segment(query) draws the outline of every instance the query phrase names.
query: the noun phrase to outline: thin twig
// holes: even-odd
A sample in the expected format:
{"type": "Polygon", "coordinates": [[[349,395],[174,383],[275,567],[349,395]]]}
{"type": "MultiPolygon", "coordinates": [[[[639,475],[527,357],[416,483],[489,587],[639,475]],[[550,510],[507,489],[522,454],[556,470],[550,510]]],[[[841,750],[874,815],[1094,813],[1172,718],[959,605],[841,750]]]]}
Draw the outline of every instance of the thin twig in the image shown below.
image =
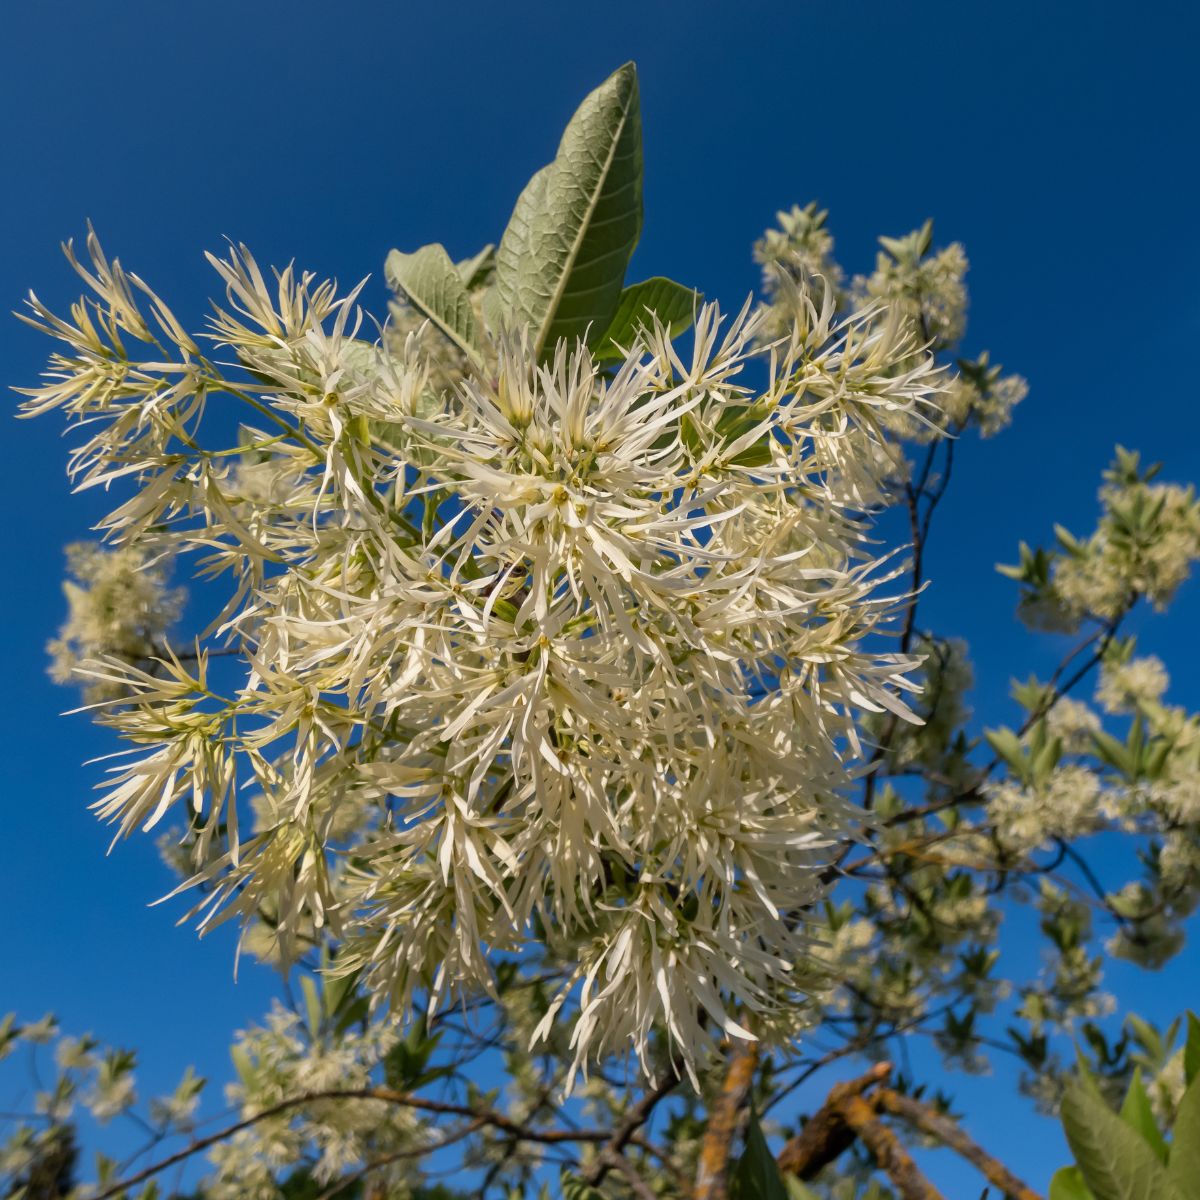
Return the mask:
{"type": "Polygon", "coordinates": [[[365,1087],[353,1089],[331,1089],[288,1098],[203,1138],[197,1139],[173,1154],[94,1195],[90,1200],[108,1200],[229,1137],[264,1120],[322,1100],[348,1099],[373,1100],[436,1114],[461,1116],[478,1120],[481,1124],[499,1129],[516,1140],[545,1144],[580,1142],[608,1142],[612,1136],[612,1130],[588,1129],[572,1130],[536,1129],[527,1127],[492,1109],[481,1109],[427,1098],[382,1087],[365,1087]]]}
{"type": "Polygon", "coordinates": [[[611,1137],[602,1150],[597,1164],[588,1175],[587,1182],[596,1187],[604,1178],[609,1168],[618,1165],[613,1156],[623,1161],[623,1150],[633,1136],[650,1118],[656,1105],[680,1083],[679,1075],[669,1074],[662,1080],[646,1091],[613,1132],[611,1137]]]}
{"type": "Polygon", "coordinates": [[[874,1099],[877,1106],[907,1121],[921,1131],[934,1137],[975,1166],[991,1184],[1012,1200],[1041,1200],[1040,1196],[970,1138],[957,1123],[927,1104],[885,1088],[876,1093],[874,1099]]]}

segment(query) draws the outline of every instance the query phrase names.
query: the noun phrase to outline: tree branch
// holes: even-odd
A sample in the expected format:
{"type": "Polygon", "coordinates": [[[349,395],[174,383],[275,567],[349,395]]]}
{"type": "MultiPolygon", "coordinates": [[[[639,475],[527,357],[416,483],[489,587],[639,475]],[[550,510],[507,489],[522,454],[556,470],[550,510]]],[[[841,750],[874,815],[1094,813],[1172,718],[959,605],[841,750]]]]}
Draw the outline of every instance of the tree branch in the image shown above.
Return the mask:
{"type": "Polygon", "coordinates": [[[493,1109],[481,1109],[427,1098],[382,1087],[330,1089],[288,1098],[202,1138],[194,1140],[178,1151],[92,1196],[90,1200],[108,1200],[234,1135],[263,1121],[315,1102],[340,1099],[373,1100],[434,1114],[462,1116],[502,1131],[515,1140],[547,1144],[579,1142],[608,1142],[612,1137],[612,1130],[589,1129],[571,1130],[535,1129],[521,1124],[493,1109]]]}
{"type": "Polygon", "coordinates": [[[758,1061],[758,1044],[741,1042],[736,1044],[729,1058],[721,1091],[711,1107],[700,1152],[694,1196],[696,1200],[725,1200],[727,1193],[727,1173],[732,1143],[740,1122],[741,1111],[749,1095],[758,1061]]]}
{"type": "Polygon", "coordinates": [[[855,1141],[855,1134],[846,1121],[842,1106],[850,1099],[859,1096],[889,1076],[892,1068],[890,1063],[883,1062],[875,1065],[865,1074],[834,1086],[823,1104],[805,1124],[800,1133],[789,1140],[777,1158],[781,1171],[794,1174],[802,1180],[811,1180],[826,1166],[837,1159],[855,1141]]]}
{"type": "Polygon", "coordinates": [[[852,1096],[842,1104],[841,1108],[845,1121],[874,1155],[880,1167],[891,1179],[903,1200],[943,1200],[940,1194],[920,1171],[895,1134],[878,1120],[874,1107],[861,1096],[852,1096]]]}
{"type": "Polygon", "coordinates": [[[629,1111],[621,1123],[614,1130],[610,1139],[601,1150],[598,1163],[588,1175],[587,1182],[594,1187],[601,1182],[610,1168],[625,1169],[619,1163],[627,1163],[623,1156],[623,1151],[638,1129],[648,1121],[658,1103],[676,1087],[680,1081],[679,1076],[670,1074],[643,1094],[641,1098],[629,1111]]]}
{"type": "Polygon", "coordinates": [[[987,1180],[1011,1200],[1041,1200],[1040,1196],[1009,1171],[1006,1167],[976,1144],[955,1122],[925,1103],[886,1088],[880,1090],[874,1097],[875,1105],[904,1119],[920,1130],[934,1137],[978,1168],[987,1180]]]}

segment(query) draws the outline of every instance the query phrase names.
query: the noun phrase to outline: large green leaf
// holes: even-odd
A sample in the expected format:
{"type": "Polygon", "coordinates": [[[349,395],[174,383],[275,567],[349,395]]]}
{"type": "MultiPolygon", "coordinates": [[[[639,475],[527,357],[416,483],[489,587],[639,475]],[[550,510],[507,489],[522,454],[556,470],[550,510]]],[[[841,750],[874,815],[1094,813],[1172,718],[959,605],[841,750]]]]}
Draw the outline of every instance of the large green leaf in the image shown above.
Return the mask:
{"type": "Polygon", "coordinates": [[[1131,1127],[1138,1131],[1155,1152],[1161,1161],[1166,1162],[1168,1155],[1167,1144],[1160,1131],[1147,1094],[1143,1084],[1140,1070],[1135,1070],[1121,1109],[1121,1118],[1131,1127]]]}
{"type": "Polygon", "coordinates": [[[752,1107],[746,1129],[744,1150],[733,1173],[730,1190],[731,1200],[790,1200],[779,1168],[762,1132],[756,1114],[752,1107]]]}
{"type": "Polygon", "coordinates": [[[1200,1200],[1200,1076],[1189,1086],[1180,1104],[1176,1118],[1170,1150],[1168,1173],[1175,1187],[1179,1200],[1200,1200]]]}
{"type": "Polygon", "coordinates": [[[1144,1138],[1115,1114],[1096,1092],[1075,1080],[1065,1091],[1061,1113],[1064,1130],[1085,1182],[1096,1200],[1173,1200],[1174,1194],[1165,1168],[1144,1138]]]}
{"type": "Polygon", "coordinates": [[[385,266],[385,274],[390,285],[396,290],[404,293],[411,304],[427,317],[470,358],[478,361],[478,339],[474,312],[462,277],[442,245],[434,243],[407,255],[395,249],[389,253],[385,266]]]}
{"type": "Polygon", "coordinates": [[[548,180],[553,168],[552,163],[535,173],[520,194],[496,255],[493,282],[484,296],[483,311],[486,322],[494,331],[520,322],[523,314],[518,305],[517,293],[522,267],[531,264],[536,259],[534,217],[545,211],[548,180]],[[507,267],[500,267],[502,257],[507,267]]]}
{"type": "Polygon", "coordinates": [[[637,74],[632,62],[620,68],[585,99],[564,132],[554,161],[535,175],[519,197],[497,252],[494,291],[484,308],[490,323],[530,328],[535,352],[545,354],[562,338],[584,338],[596,342],[610,324],[618,304],[625,272],[640,232],[642,216],[642,148],[637,74]]]}
{"type": "Polygon", "coordinates": [[[1077,1166],[1063,1167],[1055,1173],[1051,1180],[1049,1192],[1049,1200],[1094,1200],[1077,1166]]]}
{"type": "Polygon", "coordinates": [[[595,347],[596,358],[620,358],[637,336],[641,327],[649,324],[652,313],[668,328],[673,336],[683,332],[692,322],[700,296],[695,290],[664,277],[654,277],[624,288],[621,292],[616,312],[603,336],[595,347]]]}

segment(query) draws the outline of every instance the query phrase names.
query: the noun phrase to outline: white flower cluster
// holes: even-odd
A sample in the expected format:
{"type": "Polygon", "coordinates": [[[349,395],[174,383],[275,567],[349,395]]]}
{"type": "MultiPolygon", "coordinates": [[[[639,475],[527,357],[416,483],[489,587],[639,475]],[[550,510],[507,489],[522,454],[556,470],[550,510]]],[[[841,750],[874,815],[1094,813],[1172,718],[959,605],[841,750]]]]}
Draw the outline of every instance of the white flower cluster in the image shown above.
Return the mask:
{"type": "MultiPolygon", "coordinates": [[[[370,1099],[335,1095],[281,1111],[215,1147],[210,1154],[215,1173],[205,1183],[205,1194],[216,1200],[240,1200],[245,1196],[275,1197],[279,1172],[305,1160],[312,1162],[311,1175],[317,1183],[327,1183],[373,1156],[373,1148],[401,1146],[410,1152],[396,1156],[396,1168],[387,1178],[397,1186],[413,1179],[412,1154],[424,1141],[418,1119],[412,1110],[370,1099]]],[[[398,1039],[396,1023],[386,1020],[343,1029],[334,1036],[314,1036],[298,1015],[276,1004],[263,1023],[240,1033],[231,1051],[239,1078],[225,1090],[228,1102],[246,1118],[264,1112],[284,1102],[329,1091],[370,1090],[379,1066],[398,1039]]]]}
{"type": "MultiPolygon", "coordinates": [[[[849,287],[844,286],[845,273],[834,257],[834,240],[826,225],[827,212],[812,203],[777,214],[777,223],[755,244],[754,253],[763,270],[764,334],[767,338],[785,337],[798,319],[803,324],[802,304],[811,296],[840,308],[886,303],[892,318],[908,325],[915,353],[947,351],[958,344],[966,331],[968,300],[965,278],[968,263],[960,244],[934,250],[932,222],[900,238],[882,237],[874,273],[856,276],[849,287]]],[[[857,464],[846,500],[867,508],[894,502],[902,492],[910,470],[901,442],[933,444],[948,434],[954,437],[971,426],[988,438],[1009,425],[1013,408],[1025,398],[1029,384],[1019,375],[1007,374],[983,352],[973,360],[961,358],[944,372],[937,412],[898,409],[879,416],[891,440],[861,440],[850,455],[857,464]]]]}
{"type": "MultiPolygon", "coordinates": [[[[277,1004],[263,1023],[238,1034],[231,1051],[238,1079],[226,1089],[228,1101],[247,1126],[216,1142],[209,1153],[211,1168],[200,1190],[213,1200],[276,1200],[282,1176],[326,1183],[373,1163],[377,1180],[407,1195],[421,1174],[416,1158],[431,1139],[429,1129],[412,1109],[370,1098],[399,1036],[396,1021],[340,1021],[326,1011],[329,1001],[308,976],[302,977],[315,1029],[277,1004]]],[[[148,1148],[196,1138],[198,1108],[207,1081],[188,1068],[172,1092],[150,1098],[138,1112],[134,1053],[101,1045],[95,1038],[62,1036],[53,1015],[22,1025],[11,1015],[0,1021],[0,1061],[22,1044],[30,1052],[54,1042],[52,1063],[33,1059],[32,1077],[40,1088],[32,1106],[38,1115],[19,1118],[0,1143],[0,1189],[12,1197],[44,1194],[22,1191],[74,1146],[73,1132],[82,1108],[103,1125],[122,1115],[148,1134],[148,1148]]],[[[119,1177],[118,1162],[99,1154],[95,1184],[78,1183],[68,1196],[81,1200],[119,1177]]]]}
{"type": "MultiPolygon", "coordinates": [[[[53,1059],[56,1070],[53,1081],[36,1070],[33,1075],[39,1089],[31,1105],[41,1120],[57,1125],[71,1120],[80,1106],[102,1125],[133,1108],[137,1101],[135,1052],[102,1046],[92,1036],[62,1037],[56,1017],[50,1014],[21,1026],[12,1013],[0,1020],[0,1061],[10,1054],[22,1043],[31,1050],[55,1042],[53,1059]]],[[[195,1077],[190,1068],[174,1093],[151,1103],[162,1124],[178,1129],[188,1129],[204,1081],[195,1077]]],[[[17,1152],[12,1145],[0,1153],[0,1183],[5,1182],[5,1174],[19,1174],[26,1164],[5,1156],[12,1153],[24,1154],[34,1149],[19,1125],[15,1133],[17,1152]]]]}
{"type": "MultiPolygon", "coordinates": [[[[817,297],[823,299],[827,293],[836,300],[840,298],[844,272],[833,257],[834,239],[826,227],[827,210],[820,210],[814,201],[803,207],[796,205],[789,211],[776,213],[778,225],[765,231],[754,247],[754,259],[761,265],[763,290],[769,300],[777,296],[784,280],[803,284],[817,297]]],[[[768,321],[769,333],[779,335],[786,333],[788,326],[786,311],[773,311],[768,321]]]]}
{"type": "Polygon", "coordinates": [[[1116,471],[1109,471],[1109,481],[1100,493],[1104,511],[1096,531],[1084,541],[1059,533],[1066,552],[1057,560],[1053,578],[1054,595],[1069,614],[1090,614],[1112,620],[1141,595],[1159,610],[1166,606],[1200,554],[1200,506],[1191,487],[1147,482],[1147,478],[1115,479],[1116,471]]]}
{"type": "Polygon", "coordinates": [[[1133,712],[1140,705],[1160,700],[1167,689],[1169,680],[1164,664],[1154,655],[1127,658],[1111,658],[1103,662],[1095,697],[1107,713],[1114,714],[1133,712]]]}
{"type": "Polygon", "coordinates": [[[218,368],[143,282],[106,259],[90,237],[91,268],[75,264],[95,294],[60,320],[32,297],[32,322],[66,344],[25,411],[63,408],[87,433],[70,466],[83,487],[133,485],[104,526],[123,553],[196,554],[198,573],[231,581],[210,642],[138,666],[111,654],[83,668],[96,683],[121,692],[99,715],[143,753],[121,766],[97,810],[124,834],[185,808],[194,834],[204,922],[268,911],[283,950],[308,929],[344,938],[343,963],[406,1014],[420,993],[431,1005],[490,986],[497,954],[540,954],[571,965],[540,1033],[571,1003],[575,1062],[630,1047],[642,1056],[660,1029],[687,1063],[717,1034],[746,1037],[794,992],[807,947],[800,911],[820,895],[832,846],[855,835],[857,813],[846,797],[863,712],[911,713],[896,695],[916,663],[877,641],[905,597],[883,594],[861,521],[843,507],[864,455],[884,445],[883,419],[928,408],[938,379],[907,323],[875,305],[841,318],[795,284],[796,325],[786,342],[760,347],[761,317],[746,309],[730,323],[703,307],[686,357],[659,326],[605,371],[582,345],[560,344],[540,363],[520,338],[491,346],[486,366],[442,387],[428,337],[361,342],[355,298],[286,269],[269,284],[245,249],[213,261],[229,293],[209,336],[237,359],[235,376],[218,368]],[[257,832],[240,839],[235,798],[248,782],[256,792],[257,832]],[[218,440],[230,419],[203,420],[212,407],[245,415],[234,445],[218,440]],[[752,359],[767,377],[760,391],[741,381],[752,359]]]}
{"type": "MultiPolygon", "coordinates": [[[[76,543],[67,548],[69,578],[63,585],[69,608],[67,619],[56,638],[47,646],[51,656],[51,675],[57,682],[75,682],[76,669],[83,663],[99,658],[112,657],[142,664],[164,652],[168,627],[178,618],[183,602],[183,590],[167,588],[165,567],[145,549],[134,546],[108,551],[90,543],[76,543]]],[[[120,696],[120,688],[110,683],[91,679],[84,688],[86,700],[94,702],[120,696]]]]}
{"type": "Polygon", "coordinates": [[[960,340],[965,330],[968,298],[965,283],[968,261],[962,244],[955,242],[931,255],[932,222],[928,220],[921,229],[899,238],[880,238],[881,250],[877,255],[875,271],[869,276],[854,278],[854,291],[861,297],[886,301],[901,306],[905,313],[920,326],[925,340],[939,347],[952,346],[960,340]]]}
{"type": "Polygon", "coordinates": [[[988,815],[1003,846],[1013,852],[1026,853],[1054,838],[1073,838],[1096,830],[1110,813],[1103,800],[1100,780],[1094,772],[1084,767],[1065,766],[1052,772],[1044,782],[1036,786],[1026,786],[1009,779],[988,788],[988,815]]]}
{"type": "Polygon", "coordinates": [[[1028,395],[1028,383],[1023,377],[1015,374],[1003,375],[1000,365],[990,365],[988,353],[984,352],[975,361],[959,360],[959,369],[947,386],[942,405],[947,425],[963,427],[974,421],[983,437],[992,437],[1010,424],[1013,408],[1028,395]]]}

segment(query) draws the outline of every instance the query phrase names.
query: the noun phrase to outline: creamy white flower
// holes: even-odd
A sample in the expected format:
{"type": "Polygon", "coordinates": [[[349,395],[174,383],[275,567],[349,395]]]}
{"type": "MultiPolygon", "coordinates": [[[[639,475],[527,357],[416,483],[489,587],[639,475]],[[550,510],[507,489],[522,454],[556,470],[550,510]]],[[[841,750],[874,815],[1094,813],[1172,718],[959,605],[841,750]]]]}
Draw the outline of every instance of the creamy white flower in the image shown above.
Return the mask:
{"type": "Polygon", "coordinates": [[[1170,683],[1164,664],[1155,656],[1142,656],[1127,660],[1102,663],[1096,698],[1107,713],[1125,713],[1133,711],[1141,704],[1160,700],[1170,683]]]}
{"type": "MultiPolygon", "coordinates": [[[[888,422],[933,422],[939,378],[907,313],[879,304],[838,316],[832,291],[785,274],[778,285],[790,314],[784,339],[762,345],[764,315],[747,306],[730,322],[711,304],[699,311],[688,358],[657,324],[609,371],[582,346],[561,343],[541,362],[518,335],[488,348],[486,370],[438,360],[438,343],[410,332],[366,344],[354,298],[287,269],[270,286],[244,248],[213,262],[228,291],[210,334],[245,370],[231,379],[151,300],[157,335],[133,302],[138,286],[93,245],[95,302],[63,323],[35,303],[35,320],[70,347],[26,408],[62,407],[95,430],[71,465],[86,485],[134,485],[104,525],[128,551],[195,555],[199,572],[226,583],[226,601],[190,660],[167,646],[140,663],[103,651],[80,669],[114,694],[97,712],[136,748],[96,807],[123,834],[187,810],[202,926],[270,914],[272,943],[285,957],[321,929],[346,939],[339,970],[356,970],[401,1013],[488,988],[497,953],[532,954],[577,964],[551,1011],[574,1011],[575,1063],[627,1047],[645,1059],[654,1030],[663,1029],[689,1069],[714,1035],[754,1036],[735,1009],[770,1026],[803,996],[811,956],[802,911],[825,891],[823,868],[859,825],[848,795],[864,712],[915,719],[903,700],[916,659],[888,651],[880,638],[907,598],[887,590],[899,567],[874,561],[860,515],[895,462],[888,422]],[[233,446],[213,439],[203,415],[220,400],[245,412],[233,446]],[[239,836],[237,792],[247,784],[256,798],[253,836],[239,836]],[[129,360],[119,332],[155,346],[155,362],[129,360]]],[[[332,1137],[330,1164],[350,1152],[332,1137]]]]}

